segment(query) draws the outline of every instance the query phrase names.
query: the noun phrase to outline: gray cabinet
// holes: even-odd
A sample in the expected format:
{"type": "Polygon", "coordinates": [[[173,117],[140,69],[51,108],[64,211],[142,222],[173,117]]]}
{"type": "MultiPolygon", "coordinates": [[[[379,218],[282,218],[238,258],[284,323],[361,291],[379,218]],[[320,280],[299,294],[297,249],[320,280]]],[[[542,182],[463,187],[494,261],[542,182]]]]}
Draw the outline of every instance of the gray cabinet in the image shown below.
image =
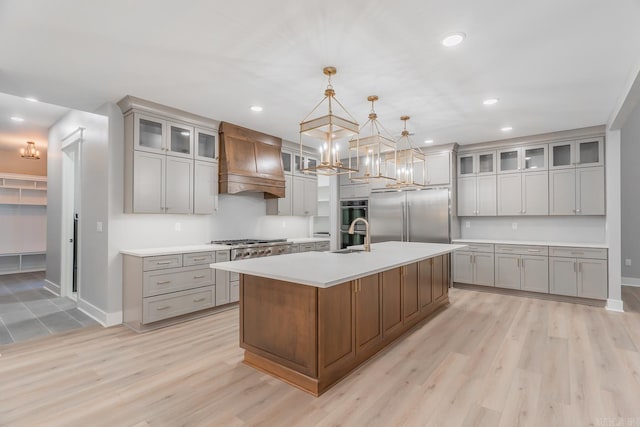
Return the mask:
{"type": "Polygon", "coordinates": [[[217,162],[219,149],[218,146],[218,132],[214,129],[207,129],[198,127],[194,127],[194,134],[195,139],[194,144],[194,159],[198,161],[213,162],[217,162]]]}
{"type": "Polygon", "coordinates": [[[135,151],[133,155],[133,212],[138,213],[193,213],[193,161],[186,159],[156,154],[144,151],[135,151]]]}
{"type": "Polygon", "coordinates": [[[539,172],[511,173],[497,176],[497,187],[498,215],[512,216],[521,215],[548,215],[548,174],[546,170],[539,172]]]}
{"type": "Polygon", "coordinates": [[[425,157],[427,175],[426,180],[426,185],[448,185],[450,182],[450,152],[442,152],[444,153],[428,154],[425,157]]]}
{"type": "Polygon", "coordinates": [[[548,247],[544,246],[512,245],[508,245],[501,244],[495,246],[495,286],[505,288],[518,289],[535,292],[549,293],[548,278],[549,273],[548,258],[548,247]]]}
{"type": "Polygon", "coordinates": [[[606,299],[608,295],[608,272],[607,253],[606,249],[577,248],[565,247],[552,248],[550,255],[550,292],[555,294],[581,297],[595,299],[606,299]]]}
{"type": "Polygon", "coordinates": [[[605,215],[605,181],[604,166],[586,168],[565,168],[550,170],[549,175],[549,205],[551,215],[605,215]]]}
{"type": "Polygon", "coordinates": [[[589,167],[600,166],[604,165],[604,137],[594,137],[573,141],[566,141],[553,143],[549,144],[550,154],[550,169],[559,169],[589,167]]]}
{"type": "Polygon", "coordinates": [[[196,160],[194,163],[194,213],[197,214],[211,214],[217,212],[218,202],[218,162],[207,162],[196,160]]]}
{"type": "Polygon", "coordinates": [[[496,216],[496,175],[484,175],[473,177],[462,177],[458,179],[458,216],[496,216]]]}
{"type": "Polygon", "coordinates": [[[538,145],[518,147],[508,147],[497,151],[497,174],[510,173],[517,173],[529,171],[539,171],[547,169],[547,156],[548,144],[542,144],[538,145]]]}
{"type": "Polygon", "coordinates": [[[293,176],[293,188],[292,211],[293,215],[302,216],[312,216],[317,214],[317,181],[315,177],[313,178],[293,176]]]}
{"type": "MultiPolygon", "coordinates": [[[[215,304],[216,306],[230,303],[230,286],[231,282],[230,277],[230,272],[222,270],[214,269],[215,273],[216,287],[215,304]]],[[[230,255],[229,251],[216,251],[216,262],[225,262],[230,260],[230,255]]]]}
{"type": "Polygon", "coordinates": [[[458,176],[462,177],[466,176],[487,175],[491,175],[496,173],[496,151],[485,151],[487,152],[467,153],[462,153],[458,155],[458,176]]]}
{"type": "Polygon", "coordinates": [[[494,286],[494,256],[492,244],[476,244],[469,245],[468,249],[455,251],[453,255],[453,278],[454,282],[480,285],[487,286],[494,286]]]}

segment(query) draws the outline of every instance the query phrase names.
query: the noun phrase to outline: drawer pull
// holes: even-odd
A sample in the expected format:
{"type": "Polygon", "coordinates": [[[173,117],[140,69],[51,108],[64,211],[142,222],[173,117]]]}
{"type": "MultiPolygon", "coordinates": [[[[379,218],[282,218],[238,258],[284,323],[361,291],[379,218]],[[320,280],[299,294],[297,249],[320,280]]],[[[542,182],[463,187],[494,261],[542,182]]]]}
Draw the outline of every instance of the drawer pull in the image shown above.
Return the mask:
{"type": "Polygon", "coordinates": [[[197,275],[199,276],[195,276],[192,278],[196,279],[200,279],[205,278],[205,275],[197,275]]]}
{"type": "Polygon", "coordinates": [[[479,248],[475,246],[469,246],[469,249],[473,250],[477,250],[479,248]]]}
{"type": "Polygon", "coordinates": [[[205,301],[206,298],[202,297],[203,298],[195,299],[192,301],[195,303],[201,302],[205,301]]]}
{"type": "Polygon", "coordinates": [[[171,281],[170,280],[167,280],[163,281],[159,281],[158,280],[157,285],[163,285],[171,283],[171,281]]]}
{"type": "Polygon", "coordinates": [[[572,250],[571,254],[574,255],[584,255],[584,252],[573,252],[572,250]]]}
{"type": "Polygon", "coordinates": [[[207,259],[206,257],[202,257],[198,258],[194,258],[193,261],[203,261],[207,259]]]}
{"type": "Polygon", "coordinates": [[[160,311],[166,310],[170,308],[170,306],[164,306],[160,307],[155,308],[157,309],[155,310],[160,311]]]}
{"type": "Polygon", "coordinates": [[[171,264],[171,261],[159,261],[155,263],[158,265],[167,265],[171,264]]]}
{"type": "Polygon", "coordinates": [[[541,252],[541,250],[539,249],[528,249],[528,252],[541,252]]]}

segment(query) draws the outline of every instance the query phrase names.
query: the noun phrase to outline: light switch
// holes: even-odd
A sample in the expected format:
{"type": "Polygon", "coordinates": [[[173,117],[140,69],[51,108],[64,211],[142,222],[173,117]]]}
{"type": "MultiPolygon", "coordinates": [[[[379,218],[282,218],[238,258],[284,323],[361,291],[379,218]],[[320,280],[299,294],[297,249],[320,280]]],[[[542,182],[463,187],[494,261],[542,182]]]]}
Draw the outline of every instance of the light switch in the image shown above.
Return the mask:
{"type": "Polygon", "coordinates": [[[629,267],[632,266],[632,260],[630,259],[625,259],[625,266],[629,267]]]}
{"type": "Polygon", "coordinates": [[[102,232],[103,230],[103,223],[100,221],[98,221],[96,225],[96,228],[97,232],[102,232]]]}
{"type": "Polygon", "coordinates": [[[518,223],[517,222],[513,222],[512,224],[512,228],[513,230],[517,230],[518,226],[518,223]]]}
{"type": "Polygon", "coordinates": [[[176,222],[174,226],[174,230],[177,232],[181,231],[181,224],[180,222],[176,222]]]}
{"type": "Polygon", "coordinates": [[[471,226],[471,225],[470,221],[465,221],[465,228],[470,228],[471,226]]]}

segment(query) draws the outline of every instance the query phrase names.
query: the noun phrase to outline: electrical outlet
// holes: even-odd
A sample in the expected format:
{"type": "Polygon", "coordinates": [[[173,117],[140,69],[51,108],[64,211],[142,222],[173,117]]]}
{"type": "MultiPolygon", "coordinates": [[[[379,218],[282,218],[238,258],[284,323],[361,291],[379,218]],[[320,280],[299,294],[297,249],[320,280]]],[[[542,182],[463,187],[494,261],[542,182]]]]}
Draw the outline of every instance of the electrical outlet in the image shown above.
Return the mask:
{"type": "Polygon", "coordinates": [[[632,266],[632,260],[627,258],[626,260],[625,258],[625,266],[629,267],[632,266]]]}
{"type": "Polygon", "coordinates": [[[177,232],[181,231],[181,224],[180,222],[176,222],[174,226],[174,230],[177,232]]]}
{"type": "Polygon", "coordinates": [[[98,221],[96,225],[96,231],[98,232],[102,232],[103,230],[103,223],[100,221],[98,221]]]}
{"type": "Polygon", "coordinates": [[[512,225],[512,230],[517,230],[518,228],[518,224],[517,222],[513,222],[512,225]]]}
{"type": "Polygon", "coordinates": [[[471,226],[471,225],[470,221],[465,221],[465,228],[470,228],[471,226]]]}

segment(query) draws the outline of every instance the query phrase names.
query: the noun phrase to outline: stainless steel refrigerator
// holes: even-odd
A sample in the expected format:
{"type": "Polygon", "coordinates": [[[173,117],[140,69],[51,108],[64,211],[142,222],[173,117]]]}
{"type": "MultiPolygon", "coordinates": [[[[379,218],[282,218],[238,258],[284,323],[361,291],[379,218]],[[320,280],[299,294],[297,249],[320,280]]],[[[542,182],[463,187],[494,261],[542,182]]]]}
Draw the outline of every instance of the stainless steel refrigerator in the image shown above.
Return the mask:
{"type": "Polygon", "coordinates": [[[439,243],[450,243],[450,197],[448,189],[422,189],[418,190],[375,192],[370,195],[368,210],[372,242],[397,241],[405,241],[439,243]]]}

